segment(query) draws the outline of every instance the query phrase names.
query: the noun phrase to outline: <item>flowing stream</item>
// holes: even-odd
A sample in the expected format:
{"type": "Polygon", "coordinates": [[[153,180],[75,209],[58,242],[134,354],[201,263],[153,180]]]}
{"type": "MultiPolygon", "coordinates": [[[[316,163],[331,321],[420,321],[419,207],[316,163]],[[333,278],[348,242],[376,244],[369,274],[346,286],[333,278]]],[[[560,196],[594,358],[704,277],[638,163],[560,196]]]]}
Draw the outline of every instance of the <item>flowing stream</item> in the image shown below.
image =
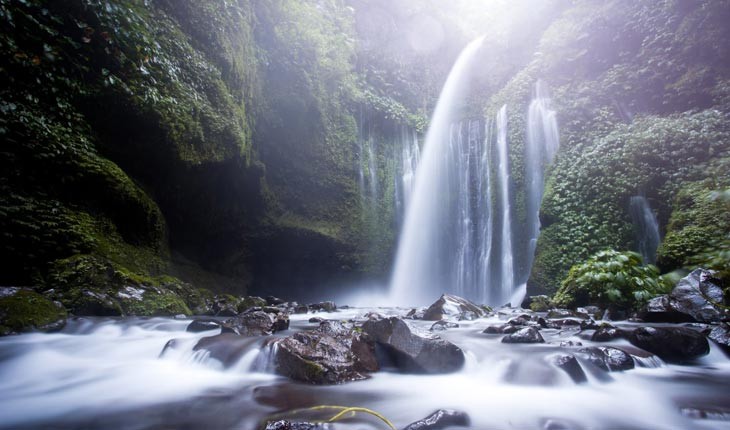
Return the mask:
{"type": "MultiPolygon", "coordinates": [[[[583,362],[589,381],[577,384],[551,362],[554,355],[571,351],[560,342],[582,342],[586,347],[594,344],[575,329],[542,329],[546,344],[528,345],[502,344],[500,335],[481,334],[485,326],[501,324],[519,310],[504,310],[501,314],[472,321],[459,321],[460,327],[439,333],[463,349],[468,360],[460,372],[442,375],[410,375],[381,370],[368,380],[333,386],[315,386],[297,383],[272,374],[270,337],[237,338],[218,360],[205,351],[192,351],[200,338],[217,334],[219,330],[193,334],[184,331],[190,320],[162,319],[75,319],[61,333],[12,336],[0,339],[0,429],[52,429],[105,428],[144,429],[256,429],[260,421],[277,412],[328,404],[365,407],[380,412],[400,428],[441,408],[454,408],[470,414],[473,429],[730,429],[730,398],[726,395],[730,377],[730,360],[713,345],[710,355],[688,366],[669,365],[656,358],[635,353],[636,369],[623,372],[591,372],[583,362]]],[[[337,429],[383,429],[383,424],[364,416],[338,424],[337,429]]],[[[369,309],[353,309],[315,316],[340,320],[361,319],[369,309]]],[[[307,321],[311,315],[293,315],[291,328],[281,336],[318,326],[307,321]]],[[[403,314],[405,309],[380,309],[380,314],[403,314]]],[[[427,330],[432,322],[416,321],[410,323],[427,330]]],[[[631,352],[624,341],[616,343],[631,352]]]]}

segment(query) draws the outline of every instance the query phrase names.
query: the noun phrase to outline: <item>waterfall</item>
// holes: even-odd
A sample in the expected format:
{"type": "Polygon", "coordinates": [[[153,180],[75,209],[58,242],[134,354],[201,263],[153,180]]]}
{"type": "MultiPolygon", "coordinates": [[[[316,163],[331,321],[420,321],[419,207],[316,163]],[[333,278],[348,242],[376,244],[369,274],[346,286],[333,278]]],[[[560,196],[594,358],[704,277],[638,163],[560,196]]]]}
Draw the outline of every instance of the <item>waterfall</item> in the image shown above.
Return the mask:
{"type": "Polygon", "coordinates": [[[405,211],[409,204],[413,191],[415,174],[420,158],[420,151],[417,134],[415,130],[404,125],[401,130],[398,142],[394,146],[394,158],[398,164],[394,170],[395,174],[393,175],[394,185],[395,216],[397,225],[402,225],[403,218],[405,211]]]}
{"type": "Polygon", "coordinates": [[[540,228],[539,214],[544,188],[544,178],[545,168],[553,161],[559,146],[559,137],[556,113],[551,107],[551,102],[548,87],[543,81],[538,80],[535,87],[535,94],[529,106],[527,125],[527,139],[525,153],[526,203],[527,229],[527,247],[525,273],[520,282],[525,283],[529,274],[529,269],[532,265],[540,228]]]}
{"type": "Polygon", "coordinates": [[[455,121],[456,108],[462,97],[468,80],[470,67],[482,42],[483,37],[472,42],[463,50],[452,69],[442,90],[426,138],[420,163],[415,176],[415,186],[406,211],[405,220],[399,241],[391,287],[392,298],[396,303],[409,304],[425,304],[443,291],[451,289],[451,258],[448,253],[453,251],[448,247],[450,236],[448,226],[455,225],[450,223],[449,214],[450,200],[448,170],[448,156],[451,124],[455,121]]]}
{"type": "Polygon", "coordinates": [[[512,165],[508,136],[507,105],[502,106],[493,118],[482,120],[464,120],[458,117],[459,102],[463,100],[471,63],[479,46],[478,39],[465,48],[453,68],[442,91],[427,134],[422,159],[415,174],[415,185],[411,197],[405,196],[406,182],[410,183],[408,156],[403,156],[403,200],[407,201],[405,221],[400,238],[391,285],[392,301],[401,304],[426,304],[445,292],[459,295],[478,302],[493,305],[520,304],[525,293],[525,286],[533,260],[540,227],[539,211],[544,189],[545,170],[555,157],[559,144],[556,114],[552,107],[547,87],[541,80],[536,83],[535,93],[528,110],[524,161],[525,177],[524,200],[515,205],[515,198],[523,194],[513,192],[512,165]],[[525,226],[516,222],[523,217],[513,214],[513,207],[524,208],[525,226]]]}
{"type": "Polygon", "coordinates": [[[510,174],[509,157],[507,137],[507,121],[506,104],[498,111],[496,120],[497,134],[498,176],[500,187],[501,206],[502,210],[501,243],[501,267],[500,292],[499,299],[504,302],[511,296],[514,285],[514,272],[512,240],[512,223],[510,193],[510,174]]]}
{"type": "Polygon", "coordinates": [[[656,260],[656,252],[661,240],[657,219],[651,208],[647,199],[643,196],[634,196],[630,198],[630,212],[635,231],[637,250],[642,256],[645,264],[654,264],[656,260]]]}

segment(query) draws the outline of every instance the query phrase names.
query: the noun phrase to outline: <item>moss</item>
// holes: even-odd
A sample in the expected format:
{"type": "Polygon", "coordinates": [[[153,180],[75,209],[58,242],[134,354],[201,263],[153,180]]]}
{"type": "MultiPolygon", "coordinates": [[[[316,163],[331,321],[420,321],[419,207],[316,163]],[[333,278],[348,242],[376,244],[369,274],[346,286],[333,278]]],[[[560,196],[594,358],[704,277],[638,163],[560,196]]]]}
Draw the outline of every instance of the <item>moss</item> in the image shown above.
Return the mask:
{"type": "Polygon", "coordinates": [[[248,296],[243,298],[238,305],[237,309],[239,313],[244,312],[244,311],[253,307],[263,307],[267,305],[266,300],[262,298],[253,296],[248,296]]]}
{"type": "Polygon", "coordinates": [[[39,294],[33,291],[25,289],[20,289],[7,295],[0,296],[0,336],[36,330],[60,329],[63,325],[67,315],[65,309],[39,294]]]}

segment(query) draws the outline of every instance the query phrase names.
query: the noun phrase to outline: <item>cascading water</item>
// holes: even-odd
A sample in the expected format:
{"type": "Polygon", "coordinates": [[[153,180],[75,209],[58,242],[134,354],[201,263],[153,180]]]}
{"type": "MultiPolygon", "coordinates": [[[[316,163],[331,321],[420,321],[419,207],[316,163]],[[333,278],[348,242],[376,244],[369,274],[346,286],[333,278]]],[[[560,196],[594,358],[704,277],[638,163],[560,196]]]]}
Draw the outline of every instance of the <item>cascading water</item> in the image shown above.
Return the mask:
{"type": "Polygon", "coordinates": [[[633,196],[630,200],[630,212],[635,231],[637,250],[642,256],[645,264],[654,264],[656,261],[656,252],[661,240],[657,219],[651,208],[647,199],[643,196],[633,196]]]}
{"type": "Polygon", "coordinates": [[[448,150],[450,127],[455,120],[456,108],[463,95],[471,65],[483,40],[480,38],[472,42],[463,50],[452,69],[439,98],[426,138],[421,161],[415,176],[415,186],[410,204],[406,211],[405,222],[399,243],[391,286],[392,299],[398,303],[424,303],[431,299],[451,283],[451,258],[444,258],[444,252],[453,252],[448,246],[449,238],[448,226],[454,225],[449,218],[449,196],[448,157],[444,156],[448,150]]]}
{"type": "Polygon", "coordinates": [[[555,110],[551,109],[550,98],[547,87],[541,80],[537,82],[534,96],[528,111],[525,156],[525,194],[526,226],[515,226],[508,131],[507,106],[502,106],[493,119],[487,119],[483,128],[480,121],[458,121],[455,114],[478,42],[473,42],[464,51],[452,70],[438,103],[427,137],[422,164],[417,173],[412,208],[408,211],[399,246],[391,288],[393,300],[399,303],[424,303],[443,292],[452,292],[478,302],[500,305],[509,302],[520,304],[533,259],[540,227],[539,210],[543,194],[545,169],[553,161],[560,143],[555,110]]]}

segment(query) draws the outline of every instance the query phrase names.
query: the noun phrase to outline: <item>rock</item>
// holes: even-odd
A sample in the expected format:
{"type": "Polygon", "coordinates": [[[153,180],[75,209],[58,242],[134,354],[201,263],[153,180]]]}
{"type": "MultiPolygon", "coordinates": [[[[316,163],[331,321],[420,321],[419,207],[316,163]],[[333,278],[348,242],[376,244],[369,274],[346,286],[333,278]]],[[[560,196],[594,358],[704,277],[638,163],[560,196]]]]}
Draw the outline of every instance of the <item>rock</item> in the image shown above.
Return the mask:
{"type": "Polygon", "coordinates": [[[195,319],[187,326],[186,331],[189,332],[200,332],[219,329],[221,328],[221,323],[215,320],[207,319],[195,319]]]}
{"type": "Polygon", "coordinates": [[[580,327],[581,330],[597,330],[600,326],[593,318],[586,320],[581,322],[580,327]]]}
{"type": "Polygon", "coordinates": [[[709,344],[706,338],[701,333],[685,327],[641,327],[627,334],[628,340],[635,346],[657,355],[663,360],[673,362],[684,362],[692,360],[709,353],[709,344]]]}
{"type": "Polygon", "coordinates": [[[227,333],[234,333],[243,336],[254,336],[269,335],[274,332],[288,329],[289,323],[288,315],[282,313],[278,314],[269,313],[262,311],[250,310],[236,316],[225,321],[222,325],[222,332],[227,333]]]}
{"type": "Polygon", "coordinates": [[[648,322],[685,322],[694,320],[688,315],[680,312],[671,306],[669,295],[662,295],[654,298],[650,299],[639,313],[641,319],[648,322]]]}
{"type": "MultiPolygon", "coordinates": [[[[214,336],[204,337],[199,340],[193,348],[193,351],[204,350],[208,351],[211,357],[221,362],[225,368],[235,365],[251,348],[251,347],[257,340],[252,338],[239,336],[232,333],[222,333],[214,336]]],[[[172,343],[168,342],[168,345],[175,348],[175,342],[172,343]]]]}
{"type": "Polygon", "coordinates": [[[247,296],[242,299],[238,304],[237,309],[238,313],[241,313],[251,308],[256,307],[262,307],[267,306],[267,301],[261,297],[253,296],[247,296]]]}
{"type": "Polygon", "coordinates": [[[284,420],[273,422],[268,422],[264,430],[327,430],[331,427],[325,423],[317,423],[317,424],[306,422],[296,422],[284,420]]]}
{"type": "Polygon", "coordinates": [[[427,332],[421,332],[398,317],[392,317],[376,320],[368,320],[362,325],[362,330],[373,338],[385,351],[388,357],[398,369],[405,372],[422,373],[444,373],[453,372],[461,369],[465,361],[464,352],[455,345],[437,336],[427,332]]]}
{"type": "Polygon", "coordinates": [[[279,298],[272,296],[267,296],[265,299],[267,305],[271,306],[275,306],[282,305],[286,303],[285,301],[279,298]]]}
{"type": "Polygon", "coordinates": [[[570,348],[583,345],[582,342],[576,341],[561,341],[559,345],[562,348],[570,348]]]}
{"type": "Polygon", "coordinates": [[[581,321],[577,319],[573,318],[562,318],[558,319],[553,319],[549,320],[549,325],[555,327],[579,326],[581,325],[581,321]]]}
{"type": "Polygon", "coordinates": [[[80,316],[120,316],[124,314],[118,301],[107,294],[106,293],[83,289],[68,309],[75,315],[80,316]]]}
{"type": "Polygon", "coordinates": [[[725,351],[730,353],[730,326],[726,323],[721,323],[721,324],[713,328],[708,335],[708,337],[722,347],[725,351]]]}
{"type": "Polygon", "coordinates": [[[552,363],[559,368],[568,374],[575,383],[579,384],[587,381],[587,377],[575,356],[568,354],[562,354],[552,358],[552,363]]]}
{"type": "Polygon", "coordinates": [[[309,304],[309,308],[314,311],[327,312],[333,312],[337,310],[337,307],[335,303],[331,301],[324,301],[326,302],[322,302],[314,304],[309,304]]]}
{"type": "Polygon", "coordinates": [[[517,317],[509,319],[507,322],[508,324],[516,326],[524,326],[531,322],[531,318],[530,316],[525,314],[526,315],[521,315],[517,317]]]}
{"type": "Polygon", "coordinates": [[[454,295],[444,294],[425,311],[423,317],[424,320],[437,321],[445,318],[461,320],[473,320],[481,317],[485,315],[484,310],[475,304],[463,298],[454,295]]]}
{"type": "Polygon", "coordinates": [[[680,281],[670,294],[670,304],[673,309],[679,312],[690,316],[699,322],[719,322],[725,317],[727,317],[727,313],[715,305],[724,303],[724,295],[721,287],[712,282],[713,280],[711,272],[703,269],[696,269],[680,281]]]}
{"type": "Polygon", "coordinates": [[[600,319],[603,313],[603,312],[599,307],[595,306],[586,306],[582,308],[581,308],[588,316],[588,318],[596,318],[600,319]]]}
{"type": "Polygon", "coordinates": [[[440,409],[423,419],[410,424],[402,430],[441,430],[453,427],[467,427],[471,425],[470,417],[466,413],[459,411],[444,409],[440,409]]]}
{"type": "Polygon", "coordinates": [[[299,305],[295,307],[293,313],[296,314],[306,314],[310,311],[309,306],[305,305],[299,305]]]}
{"type": "Polygon", "coordinates": [[[430,331],[444,331],[451,328],[460,328],[459,324],[442,320],[436,322],[430,327],[430,331]]]}
{"type": "Polygon", "coordinates": [[[554,308],[549,310],[546,316],[549,319],[562,319],[566,318],[577,317],[577,314],[571,310],[565,309],[554,308]]]}
{"type": "Polygon", "coordinates": [[[612,347],[590,347],[581,349],[578,352],[584,355],[587,360],[592,364],[601,369],[609,372],[616,371],[623,371],[632,369],[636,366],[631,355],[620,349],[612,347]]]}
{"type": "Polygon", "coordinates": [[[325,321],[325,319],[318,317],[313,317],[308,320],[309,323],[316,323],[318,324],[324,321],[325,321]]]}
{"type": "Polygon", "coordinates": [[[595,342],[605,342],[613,340],[619,338],[624,337],[625,333],[621,330],[609,324],[604,323],[598,328],[592,336],[591,340],[595,342]]]}
{"type": "Polygon", "coordinates": [[[426,309],[424,308],[420,309],[416,309],[414,308],[409,311],[404,317],[405,319],[422,320],[424,316],[426,309]]]}
{"type": "Polygon", "coordinates": [[[501,343],[543,343],[545,342],[543,338],[537,329],[533,327],[527,327],[521,329],[514,333],[506,336],[502,339],[501,343]]]}
{"type": "Polygon", "coordinates": [[[228,317],[232,317],[238,315],[239,311],[238,310],[239,301],[235,297],[228,295],[218,295],[214,297],[213,302],[211,308],[215,316],[228,317]]]}
{"type": "Polygon", "coordinates": [[[277,373],[295,380],[315,384],[335,384],[368,378],[368,372],[374,372],[379,369],[375,354],[374,343],[367,337],[337,322],[327,321],[322,323],[318,329],[311,331],[297,333],[278,342],[275,363],[277,373]]]}
{"type": "Polygon", "coordinates": [[[47,332],[60,330],[66,325],[67,313],[63,306],[29,289],[14,287],[0,287],[0,336],[32,331],[42,331],[47,332]]]}

